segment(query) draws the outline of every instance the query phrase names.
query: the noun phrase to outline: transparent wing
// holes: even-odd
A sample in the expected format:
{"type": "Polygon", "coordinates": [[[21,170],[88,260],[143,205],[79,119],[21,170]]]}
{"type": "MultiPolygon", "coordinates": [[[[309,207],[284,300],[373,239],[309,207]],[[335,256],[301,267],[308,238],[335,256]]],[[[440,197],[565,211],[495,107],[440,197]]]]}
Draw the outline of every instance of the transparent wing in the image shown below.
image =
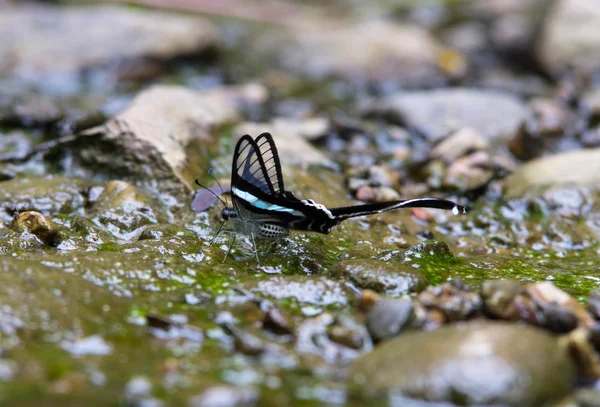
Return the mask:
{"type": "Polygon", "coordinates": [[[254,140],[250,136],[246,135],[241,138],[236,146],[233,163],[232,172],[232,188],[237,185],[241,187],[246,191],[245,184],[249,184],[263,193],[270,195],[280,195],[284,190],[280,167],[279,159],[276,148],[271,135],[267,133],[263,133],[254,140]]]}

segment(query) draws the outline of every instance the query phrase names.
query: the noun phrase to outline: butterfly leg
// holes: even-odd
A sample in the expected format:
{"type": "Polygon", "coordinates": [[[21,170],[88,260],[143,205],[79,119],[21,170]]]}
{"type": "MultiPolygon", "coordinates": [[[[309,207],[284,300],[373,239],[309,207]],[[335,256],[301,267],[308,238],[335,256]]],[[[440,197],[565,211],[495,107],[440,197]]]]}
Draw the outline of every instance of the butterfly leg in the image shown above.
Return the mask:
{"type": "Polygon", "coordinates": [[[256,258],[258,264],[260,265],[260,261],[258,255],[258,250],[255,239],[254,234],[255,233],[250,233],[250,235],[252,239],[254,247],[254,251],[256,258]]]}
{"type": "Polygon", "coordinates": [[[233,235],[232,233],[233,237],[229,239],[229,246],[227,251],[224,257],[223,262],[223,264],[226,260],[226,259],[232,250],[233,247],[236,241],[237,236],[234,232],[233,235]]]}

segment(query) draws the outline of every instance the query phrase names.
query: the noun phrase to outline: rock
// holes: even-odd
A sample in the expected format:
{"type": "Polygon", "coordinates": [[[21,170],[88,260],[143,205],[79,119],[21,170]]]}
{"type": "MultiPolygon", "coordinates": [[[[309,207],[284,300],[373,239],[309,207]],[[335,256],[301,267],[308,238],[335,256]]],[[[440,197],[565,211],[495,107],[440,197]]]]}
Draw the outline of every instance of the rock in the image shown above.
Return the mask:
{"type": "Polygon", "coordinates": [[[244,284],[244,288],[251,292],[270,298],[278,300],[294,300],[304,305],[326,306],[335,304],[340,305],[348,304],[348,293],[342,284],[336,281],[323,277],[286,276],[288,277],[274,277],[257,281],[249,281],[244,284]]]}
{"type": "Polygon", "coordinates": [[[526,163],[519,167],[509,176],[505,180],[505,194],[508,199],[521,197],[527,192],[537,187],[564,185],[590,186],[597,185],[600,181],[600,149],[583,149],[585,150],[574,151],[547,156],[526,163]]]}
{"type": "Polygon", "coordinates": [[[413,323],[415,318],[414,312],[411,300],[407,298],[399,299],[380,299],[372,306],[366,316],[366,325],[370,335],[374,342],[377,342],[394,337],[400,334],[405,328],[413,323]]]}
{"type": "Polygon", "coordinates": [[[350,279],[357,287],[391,295],[407,294],[413,292],[418,292],[424,289],[428,283],[426,277],[411,266],[400,263],[392,263],[374,260],[344,260],[335,264],[330,270],[332,275],[336,276],[342,276],[350,279]]]}
{"type": "Polygon", "coordinates": [[[559,399],[571,391],[575,383],[575,370],[566,348],[560,345],[556,338],[539,329],[512,324],[487,322],[451,325],[432,332],[408,332],[392,340],[386,341],[372,352],[354,361],[350,369],[350,398],[355,401],[368,402],[387,401],[388,397],[397,396],[434,402],[455,402],[460,399],[460,405],[484,405],[537,406],[559,399]]]}
{"type": "Polygon", "coordinates": [[[471,291],[459,280],[453,280],[449,283],[445,283],[438,286],[431,286],[419,294],[413,304],[419,324],[428,330],[435,329],[444,324],[451,322],[468,320],[476,317],[480,315],[482,307],[482,301],[479,294],[471,291]]]}
{"type": "MultiPolygon", "coordinates": [[[[83,165],[96,171],[103,171],[114,177],[139,184],[145,183],[152,187],[179,195],[189,193],[196,177],[205,171],[206,160],[202,157],[200,148],[191,148],[192,145],[214,141],[212,132],[215,128],[238,120],[243,104],[263,102],[267,92],[261,85],[247,85],[238,87],[220,88],[203,92],[195,92],[182,87],[172,86],[154,86],[140,93],[133,101],[127,109],[109,121],[105,125],[93,128],[81,133],[81,137],[95,137],[94,142],[89,140],[79,147],[77,157],[83,165]]],[[[184,205],[180,201],[173,205],[184,205]]]]}
{"type": "Polygon", "coordinates": [[[19,177],[2,183],[0,190],[0,219],[9,224],[13,217],[13,212],[27,209],[39,212],[46,216],[53,216],[59,214],[83,214],[84,207],[86,202],[86,189],[90,185],[90,181],[80,178],[52,175],[43,177],[31,176],[23,178],[19,177]]]}
{"type": "Polygon", "coordinates": [[[209,22],[201,18],[113,6],[61,7],[37,4],[3,7],[0,16],[0,37],[8,40],[0,43],[0,75],[25,77],[35,81],[57,84],[77,79],[76,75],[80,75],[93,68],[105,68],[116,78],[131,76],[137,71],[138,75],[149,71],[148,64],[155,65],[160,61],[166,62],[176,57],[197,55],[214,46],[216,39],[215,29],[209,22]]]}
{"type": "Polygon", "coordinates": [[[117,238],[127,240],[132,239],[140,227],[162,223],[166,223],[169,218],[165,209],[155,198],[127,183],[122,181],[109,181],[106,185],[102,193],[92,207],[91,212],[93,216],[92,221],[97,225],[101,225],[110,233],[117,238]]]}
{"type": "Polygon", "coordinates": [[[598,2],[583,0],[561,0],[554,2],[549,14],[546,19],[537,42],[536,53],[538,58],[548,72],[558,75],[572,68],[583,74],[595,74],[600,68],[600,36],[596,28],[600,25],[600,6],[598,2]]]}
{"type": "Polygon", "coordinates": [[[368,334],[363,325],[356,322],[349,318],[338,317],[335,322],[327,327],[327,333],[328,337],[331,341],[351,349],[360,350],[371,350],[371,343],[368,334]]]}
{"type": "Polygon", "coordinates": [[[442,49],[438,42],[424,29],[415,25],[401,24],[373,19],[358,23],[341,23],[329,20],[309,22],[304,26],[291,32],[292,43],[286,46],[282,60],[287,69],[319,77],[335,75],[351,80],[362,80],[366,79],[379,80],[392,79],[408,82],[422,80],[429,75],[429,82],[435,73],[435,65],[442,49]]]}
{"type": "Polygon", "coordinates": [[[62,239],[61,233],[55,224],[49,219],[40,213],[35,211],[26,211],[18,214],[13,220],[9,227],[19,233],[28,232],[36,236],[44,244],[55,247],[61,243],[62,239]]]}
{"type": "Polygon", "coordinates": [[[189,404],[188,402],[189,407],[253,407],[258,405],[259,395],[257,391],[251,388],[247,388],[236,386],[221,385],[219,386],[210,387],[201,394],[190,399],[189,404]]]}
{"type": "Polygon", "coordinates": [[[504,319],[509,319],[516,312],[515,308],[514,300],[518,294],[520,294],[522,289],[521,285],[518,281],[505,279],[507,280],[487,280],[482,283],[480,292],[483,303],[483,308],[485,313],[492,317],[504,319]]]}
{"type": "Polygon", "coordinates": [[[276,143],[281,160],[282,166],[301,166],[306,167],[310,165],[323,166],[332,168],[336,168],[335,164],[319,150],[308,143],[307,138],[303,136],[302,122],[294,119],[278,118],[269,123],[244,122],[235,127],[233,131],[234,137],[233,139],[236,143],[243,135],[248,134],[255,137],[264,132],[270,132],[276,143]]]}
{"type": "Polygon", "coordinates": [[[458,159],[449,166],[443,178],[443,185],[461,190],[471,190],[486,183],[493,176],[494,166],[494,161],[488,151],[478,151],[458,159]]]}
{"type": "Polygon", "coordinates": [[[481,136],[478,132],[471,128],[463,128],[451,134],[435,146],[431,152],[431,158],[438,158],[449,164],[454,162],[459,158],[474,151],[485,150],[489,148],[489,144],[488,140],[481,136]]]}
{"type": "Polygon", "coordinates": [[[452,133],[465,128],[472,128],[488,141],[503,140],[510,138],[524,121],[528,119],[531,115],[529,108],[517,98],[509,94],[490,90],[480,90],[464,88],[423,91],[404,92],[393,95],[365,107],[364,112],[368,114],[383,115],[394,123],[404,125],[414,129],[431,141],[437,141],[452,133]]]}

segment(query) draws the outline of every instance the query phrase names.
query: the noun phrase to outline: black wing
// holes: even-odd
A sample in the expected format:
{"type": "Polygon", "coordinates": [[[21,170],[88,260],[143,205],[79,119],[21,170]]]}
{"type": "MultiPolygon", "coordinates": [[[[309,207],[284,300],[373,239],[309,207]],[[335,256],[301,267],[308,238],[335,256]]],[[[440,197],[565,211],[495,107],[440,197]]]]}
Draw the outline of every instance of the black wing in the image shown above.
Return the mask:
{"type": "Polygon", "coordinates": [[[455,214],[467,212],[465,208],[451,201],[442,199],[432,198],[420,198],[416,199],[404,200],[397,201],[383,202],[352,206],[335,208],[328,209],[338,222],[353,217],[368,215],[403,208],[430,208],[448,210],[452,210],[455,214]]]}
{"type": "Polygon", "coordinates": [[[254,140],[248,135],[244,135],[238,142],[236,146],[233,158],[232,171],[232,187],[251,193],[255,196],[262,195],[279,195],[284,193],[284,186],[281,172],[281,168],[277,150],[271,135],[268,133],[263,133],[254,140]]]}

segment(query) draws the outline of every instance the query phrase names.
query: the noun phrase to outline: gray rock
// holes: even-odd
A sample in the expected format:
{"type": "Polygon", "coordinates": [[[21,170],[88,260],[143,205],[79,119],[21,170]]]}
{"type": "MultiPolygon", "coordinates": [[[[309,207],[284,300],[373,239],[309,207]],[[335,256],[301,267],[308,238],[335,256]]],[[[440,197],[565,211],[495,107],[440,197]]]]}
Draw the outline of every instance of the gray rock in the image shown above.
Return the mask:
{"type": "Polygon", "coordinates": [[[535,187],[564,185],[591,186],[600,184],[600,149],[583,149],[544,157],[526,163],[519,167],[509,176],[505,180],[505,195],[509,198],[519,198],[535,187]]]}
{"type": "Polygon", "coordinates": [[[471,128],[463,128],[451,134],[435,146],[432,151],[431,154],[433,158],[439,158],[447,163],[451,163],[455,161],[459,158],[472,151],[485,150],[489,148],[489,142],[476,131],[471,128]]]}
{"type": "Polygon", "coordinates": [[[409,265],[399,263],[395,263],[373,260],[344,260],[334,265],[331,269],[332,275],[348,277],[357,287],[365,289],[370,289],[377,292],[388,294],[404,294],[412,292],[418,292],[424,289],[428,283],[426,277],[409,265]]]}
{"type": "Polygon", "coordinates": [[[283,57],[284,65],[289,69],[319,76],[330,75],[337,75],[352,79],[412,79],[423,76],[424,71],[432,76],[432,69],[427,69],[435,66],[437,58],[442,49],[439,43],[424,29],[415,25],[400,24],[374,19],[359,23],[336,23],[329,19],[325,21],[307,22],[305,26],[291,32],[292,43],[287,46],[283,57]]]}
{"type": "Polygon", "coordinates": [[[127,75],[127,70],[132,68],[131,63],[141,60],[168,60],[178,56],[196,54],[215,44],[216,32],[212,24],[201,18],[110,6],[82,7],[59,7],[36,4],[2,8],[0,15],[0,38],[4,39],[0,44],[0,74],[26,76],[33,79],[48,76],[72,76],[91,68],[110,67],[116,75],[127,75]]]}
{"type": "Polygon", "coordinates": [[[84,166],[100,171],[104,171],[115,177],[140,184],[149,183],[165,191],[173,191],[177,193],[187,193],[192,187],[196,176],[206,171],[206,162],[199,148],[189,148],[192,143],[207,143],[214,141],[212,129],[239,120],[241,106],[247,103],[261,103],[266,96],[266,89],[259,85],[247,85],[238,87],[220,88],[204,92],[194,92],[182,87],[170,86],[154,86],[139,94],[127,109],[103,125],[84,131],[81,136],[95,137],[96,142],[80,143],[78,158],[84,166]],[[191,151],[197,152],[198,156],[191,156],[191,151]]]}
{"type": "Polygon", "coordinates": [[[388,396],[397,395],[437,402],[455,402],[460,399],[460,405],[495,404],[514,406],[538,406],[564,396],[570,392],[575,382],[575,369],[567,351],[555,337],[543,331],[531,327],[499,323],[473,323],[451,325],[432,332],[410,332],[383,343],[372,352],[356,360],[350,368],[350,389],[351,399],[363,401],[387,400],[388,396]]]}
{"type": "Polygon", "coordinates": [[[395,123],[414,128],[431,141],[437,141],[451,133],[467,127],[472,128],[487,140],[506,139],[511,137],[517,130],[520,125],[531,116],[530,109],[516,97],[502,92],[487,90],[480,90],[464,88],[425,91],[403,92],[388,97],[379,102],[366,106],[363,112],[370,114],[383,115],[395,123]]]}
{"type": "Polygon", "coordinates": [[[376,302],[366,316],[366,326],[372,338],[376,342],[396,336],[408,325],[413,321],[415,316],[411,300],[406,297],[401,299],[381,299],[376,302]]]}
{"type": "Polygon", "coordinates": [[[574,68],[581,73],[593,74],[600,69],[600,34],[597,29],[600,24],[600,3],[595,1],[581,0],[559,0],[554,2],[553,6],[545,22],[537,43],[536,53],[540,61],[550,73],[559,74],[570,68],[574,68]]]}

